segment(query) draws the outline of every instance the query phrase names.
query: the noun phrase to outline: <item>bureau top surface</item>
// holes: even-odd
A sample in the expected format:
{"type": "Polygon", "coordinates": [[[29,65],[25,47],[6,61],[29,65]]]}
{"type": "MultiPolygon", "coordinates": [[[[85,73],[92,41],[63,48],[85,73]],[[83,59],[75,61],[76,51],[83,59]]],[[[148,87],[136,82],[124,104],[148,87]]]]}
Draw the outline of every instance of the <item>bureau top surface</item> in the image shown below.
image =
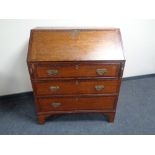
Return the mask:
{"type": "Polygon", "coordinates": [[[28,61],[86,61],[107,60],[124,60],[124,57],[122,47],[121,37],[119,29],[32,29],[31,31],[30,38],[28,54],[28,61]]]}

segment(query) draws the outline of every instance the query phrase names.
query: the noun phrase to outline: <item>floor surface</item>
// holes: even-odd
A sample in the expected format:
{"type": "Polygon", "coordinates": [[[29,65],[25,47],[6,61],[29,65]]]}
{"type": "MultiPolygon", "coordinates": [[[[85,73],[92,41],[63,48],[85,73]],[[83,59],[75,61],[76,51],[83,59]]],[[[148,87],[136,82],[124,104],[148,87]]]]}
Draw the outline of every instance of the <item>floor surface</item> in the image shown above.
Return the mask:
{"type": "Polygon", "coordinates": [[[44,125],[38,125],[36,119],[34,103],[32,95],[28,95],[23,97],[17,98],[0,99],[0,135],[6,134],[33,134],[37,135],[44,134],[53,134],[51,135],[60,134],[81,134],[87,134],[85,135],[93,134],[97,135],[98,134],[104,135],[125,134],[155,134],[155,77],[142,78],[133,80],[126,80],[122,82],[121,90],[118,102],[116,118],[114,123],[108,123],[103,115],[104,114],[96,113],[70,114],[55,116],[49,118],[44,125]]]}

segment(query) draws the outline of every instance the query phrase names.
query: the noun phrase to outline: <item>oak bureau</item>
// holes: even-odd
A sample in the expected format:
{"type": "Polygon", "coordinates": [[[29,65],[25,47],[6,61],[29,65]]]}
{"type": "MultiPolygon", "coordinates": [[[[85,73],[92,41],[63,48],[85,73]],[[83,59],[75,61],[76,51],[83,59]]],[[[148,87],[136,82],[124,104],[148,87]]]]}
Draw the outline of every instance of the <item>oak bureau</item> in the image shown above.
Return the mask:
{"type": "Polygon", "coordinates": [[[73,29],[60,29],[62,28],[53,29],[41,28],[31,29],[29,44],[27,60],[35,101],[39,123],[43,124],[46,118],[55,114],[89,112],[100,112],[107,116],[109,123],[114,121],[122,76],[125,62],[122,45],[120,30],[118,29],[79,29],[81,28],[73,29]]]}

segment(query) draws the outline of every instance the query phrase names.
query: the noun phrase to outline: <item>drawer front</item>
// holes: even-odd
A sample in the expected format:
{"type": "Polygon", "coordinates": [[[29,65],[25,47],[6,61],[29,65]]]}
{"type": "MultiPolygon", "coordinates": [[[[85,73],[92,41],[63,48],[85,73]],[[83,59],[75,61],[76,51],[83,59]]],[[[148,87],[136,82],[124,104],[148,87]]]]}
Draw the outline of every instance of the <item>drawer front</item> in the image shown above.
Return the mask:
{"type": "Polygon", "coordinates": [[[82,97],[78,99],[77,106],[77,110],[106,110],[110,109],[108,110],[112,109],[110,110],[114,109],[115,105],[115,103],[116,97],[114,96],[100,96],[98,97],[82,97]]]}
{"type": "Polygon", "coordinates": [[[63,80],[65,81],[60,81],[36,82],[34,83],[36,90],[36,94],[39,95],[64,95],[81,94],[97,94],[112,93],[116,93],[118,92],[119,84],[120,84],[119,80],[63,80]]]}
{"type": "Polygon", "coordinates": [[[56,111],[64,111],[81,110],[110,110],[114,109],[116,96],[110,96],[104,97],[106,96],[101,96],[99,97],[74,97],[76,98],[71,97],[55,98],[44,98],[38,99],[39,108],[41,112],[56,111]]]}
{"type": "Polygon", "coordinates": [[[35,84],[36,92],[37,95],[59,95],[64,94],[62,95],[67,94],[75,94],[77,93],[77,89],[76,82],[74,81],[52,81],[50,82],[38,82],[33,84],[35,84]]]}
{"type": "Polygon", "coordinates": [[[115,64],[74,64],[56,65],[55,66],[49,65],[40,65],[36,67],[36,77],[39,78],[55,78],[62,77],[60,78],[71,77],[117,77],[119,73],[120,65],[119,63],[115,64]]]}
{"type": "Polygon", "coordinates": [[[118,91],[118,90],[120,83],[118,80],[86,80],[84,81],[79,81],[78,90],[80,94],[100,94],[111,93],[109,94],[113,93],[117,93],[118,91]]]}
{"type": "Polygon", "coordinates": [[[74,101],[77,101],[73,98],[40,98],[42,99],[38,99],[39,108],[41,112],[54,111],[64,111],[71,110],[75,110],[76,106],[76,102],[74,101]]]}

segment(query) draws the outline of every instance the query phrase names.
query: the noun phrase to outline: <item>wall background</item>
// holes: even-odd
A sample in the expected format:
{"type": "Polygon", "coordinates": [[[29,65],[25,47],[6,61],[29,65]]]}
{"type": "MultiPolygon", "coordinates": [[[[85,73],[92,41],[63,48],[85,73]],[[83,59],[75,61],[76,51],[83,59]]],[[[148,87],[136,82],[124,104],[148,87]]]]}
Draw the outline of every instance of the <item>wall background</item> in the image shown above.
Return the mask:
{"type": "Polygon", "coordinates": [[[0,20],[0,96],[3,95],[18,93],[23,92],[30,91],[32,90],[26,63],[26,58],[30,29],[37,27],[43,26],[58,27],[58,26],[65,27],[63,26],[70,27],[74,26],[77,27],[117,27],[121,29],[122,36],[125,53],[126,60],[126,64],[125,68],[124,77],[129,77],[138,75],[142,75],[155,73],[155,20],[104,20],[46,20],[0,20]]]}

